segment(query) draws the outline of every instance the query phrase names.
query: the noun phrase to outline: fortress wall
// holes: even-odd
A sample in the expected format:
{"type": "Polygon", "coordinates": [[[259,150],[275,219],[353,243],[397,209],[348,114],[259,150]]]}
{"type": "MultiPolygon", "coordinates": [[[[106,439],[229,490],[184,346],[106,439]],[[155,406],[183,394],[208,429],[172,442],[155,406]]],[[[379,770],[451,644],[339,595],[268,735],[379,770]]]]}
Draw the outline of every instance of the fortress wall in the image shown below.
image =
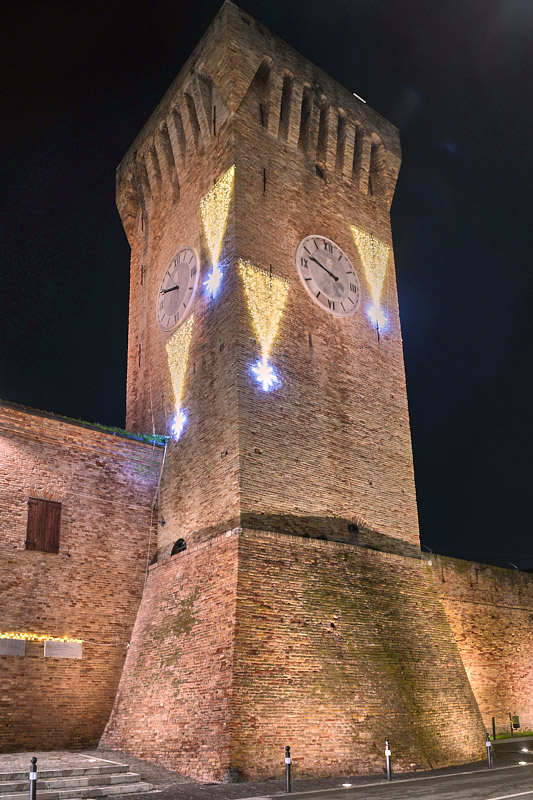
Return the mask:
{"type": "Polygon", "coordinates": [[[0,750],[5,752],[35,748],[43,750],[89,746],[98,740],[109,716],[142,592],[150,531],[150,507],[155,494],[162,450],[151,445],[90,429],[6,404],[0,407],[0,631],[84,639],[81,659],[44,657],[44,642],[27,642],[25,657],[0,655],[0,750]],[[28,497],[54,500],[62,504],[59,553],[25,550],[28,497]]]}
{"type": "Polygon", "coordinates": [[[384,739],[390,738],[398,769],[428,768],[481,759],[485,754],[483,724],[447,619],[434,587],[430,568],[423,561],[332,542],[276,534],[244,531],[239,540],[239,572],[234,665],[234,734],[231,765],[246,777],[269,777],[281,774],[284,745],[290,744],[297,775],[343,775],[384,771],[384,739]]]}
{"type": "Polygon", "coordinates": [[[509,713],[519,715],[522,729],[533,729],[533,615],[533,575],[512,569],[507,569],[431,554],[434,587],[439,595],[459,650],[487,730],[492,731],[492,716],[496,718],[497,732],[509,731],[509,713]]]}
{"type": "Polygon", "coordinates": [[[114,748],[151,760],[200,780],[217,780],[228,778],[231,728],[232,669],[237,561],[237,534],[224,535],[196,545],[151,567],[112,714],[101,741],[102,746],[114,748]]]}

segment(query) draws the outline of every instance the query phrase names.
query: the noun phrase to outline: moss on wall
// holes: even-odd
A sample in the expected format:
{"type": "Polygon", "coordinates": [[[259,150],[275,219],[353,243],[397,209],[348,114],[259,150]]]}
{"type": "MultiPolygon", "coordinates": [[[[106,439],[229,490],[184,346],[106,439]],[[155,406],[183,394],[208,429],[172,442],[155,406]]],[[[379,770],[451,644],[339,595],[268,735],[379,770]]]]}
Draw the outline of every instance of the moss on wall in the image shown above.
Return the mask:
{"type": "Polygon", "coordinates": [[[292,740],[299,771],[313,774],[382,771],[385,738],[392,740],[397,770],[445,765],[483,758],[484,730],[479,712],[442,606],[427,578],[424,562],[336,543],[244,532],[240,548],[235,679],[241,706],[236,709],[240,746],[234,766],[246,775],[252,768],[252,753],[267,766],[276,738],[292,740]]]}

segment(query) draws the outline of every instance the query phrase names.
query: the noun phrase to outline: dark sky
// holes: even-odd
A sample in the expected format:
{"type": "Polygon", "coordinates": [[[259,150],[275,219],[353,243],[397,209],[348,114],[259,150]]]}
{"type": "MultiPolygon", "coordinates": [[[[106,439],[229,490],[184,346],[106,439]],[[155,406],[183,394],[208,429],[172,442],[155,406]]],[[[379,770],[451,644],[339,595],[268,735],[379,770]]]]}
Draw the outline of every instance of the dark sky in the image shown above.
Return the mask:
{"type": "MultiPolygon", "coordinates": [[[[533,567],[531,522],[533,427],[532,334],[533,270],[532,265],[533,1],[522,0],[241,0],[241,6],[401,128],[403,159],[392,215],[422,542],[434,551],[494,563],[533,567]]],[[[219,0],[4,1],[0,37],[2,126],[0,156],[0,398],[70,416],[122,426],[124,422],[129,250],[114,203],[114,169],[220,6],[219,0]]]]}

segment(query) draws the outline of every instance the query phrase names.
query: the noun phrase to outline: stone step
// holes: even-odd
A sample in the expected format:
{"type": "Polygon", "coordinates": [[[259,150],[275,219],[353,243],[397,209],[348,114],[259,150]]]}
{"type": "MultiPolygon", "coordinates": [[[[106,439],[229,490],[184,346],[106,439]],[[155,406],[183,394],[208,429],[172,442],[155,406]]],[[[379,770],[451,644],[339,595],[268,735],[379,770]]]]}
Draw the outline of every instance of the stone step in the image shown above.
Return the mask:
{"type": "MultiPolygon", "coordinates": [[[[102,766],[96,766],[73,768],[65,768],[49,770],[38,770],[38,781],[45,780],[49,778],[89,775],[103,775],[114,774],[122,772],[126,773],[129,769],[127,764],[117,764],[102,766]]],[[[24,780],[29,781],[29,768],[28,770],[13,772],[0,772],[0,783],[12,781],[24,780]]]]}
{"type": "MultiPolygon", "coordinates": [[[[75,800],[78,798],[92,798],[103,797],[122,794],[135,794],[147,792],[152,789],[152,785],[145,782],[140,782],[136,783],[131,783],[112,785],[105,785],[75,788],[67,788],[59,790],[37,790],[37,796],[38,800],[75,800]]],[[[2,800],[28,800],[28,788],[26,791],[9,794],[2,794],[2,800]]]]}
{"type": "MultiPolygon", "coordinates": [[[[141,781],[140,775],[129,772],[122,772],[114,774],[86,774],[78,776],[66,776],[46,777],[45,771],[38,773],[37,788],[37,792],[40,796],[43,791],[51,789],[59,789],[76,788],[92,786],[114,785],[126,783],[136,783],[141,781]]],[[[7,794],[20,793],[29,790],[29,779],[23,780],[14,780],[6,782],[0,782],[0,797],[4,797],[7,794]]]]}

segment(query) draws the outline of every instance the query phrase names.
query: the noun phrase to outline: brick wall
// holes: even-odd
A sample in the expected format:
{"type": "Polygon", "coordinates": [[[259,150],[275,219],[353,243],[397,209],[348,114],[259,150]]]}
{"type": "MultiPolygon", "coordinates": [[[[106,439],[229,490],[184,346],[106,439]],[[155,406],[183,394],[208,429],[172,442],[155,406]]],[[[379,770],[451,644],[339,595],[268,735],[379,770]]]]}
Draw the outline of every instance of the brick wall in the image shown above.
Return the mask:
{"type": "Polygon", "coordinates": [[[297,774],[342,775],[384,771],[383,749],[386,737],[391,740],[396,768],[435,767],[484,757],[484,729],[447,619],[422,561],[332,542],[300,539],[278,534],[246,531],[240,536],[234,671],[234,736],[231,764],[247,777],[280,775],[284,744],[290,744],[297,774]]]}
{"type": "Polygon", "coordinates": [[[200,200],[227,168],[235,163],[235,185],[223,251],[224,283],[214,302],[201,290],[193,305],[194,323],[182,403],[189,419],[180,440],[170,441],[161,487],[158,563],[151,571],[112,717],[101,741],[202,779],[278,775],[284,744],[293,742],[298,769],[310,775],[382,769],[384,738],[392,738],[401,767],[451,764],[484,755],[482,722],[446,618],[419,559],[419,542],[409,424],[393,259],[389,261],[381,300],[390,324],[378,334],[365,315],[371,295],[350,226],[357,225],[391,246],[389,208],[401,159],[396,129],[232,4],[227,2],[128,152],[117,173],[117,203],[132,247],[128,376],[128,426],[169,431],[174,411],[165,344],[169,336],[156,325],[155,306],[162,274],[181,246],[194,246],[201,258],[200,287],[212,265],[200,218],[200,200]],[[298,241],[314,232],[332,239],[346,252],[358,274],[362,294],[359,312],[348,318],[331,317],[312,302],[299,280],[294,261],[298,241]],[[282,383],[270,395],[259,390],[250,370],[260,353],[237,268],[239,258],[289,280],[289,296],[270,358],[282,383]],[[167,560],[177,538],[185,538],[188,550],[167,560]]]}
{"type": "Polygon", "coordinates": [[[84,639],[82,660],[43,657],[43,642],[27,642],[25,657],[0,656],[0,750],[8,751],[38,748],[43,750],[88,746],[98,740],[110,713],[142,591],[150,531],[150,509],[156,489],[162,449],[122,437],[118,437],[13,406],[0,405],[0,630],[84,639]],[[59,553],[47,553],[25,550],[27,508],[29,496],[60,501],[62,506],[59,553]]]}
{"type": "Polygon", "coordinates": [[[115,748],[158,763],[201,780],[230,778],[230,751],[233,726],[232,711],[232,678],[237,572],[237,534],[215,538],[192,547],[152,567],[135,627],[113,712],[101,741],[102,746],[115,748]]]}
{"type": "Polygon", "coordinates": [[[437,767],[484,757],[484,728],[449,625],[424,562],[338,543],[265,532],[236,531],[199,544],[151,568],[114,710],[101,743],[158,762],[202,780],[282,777],[284,746],[290,743],[297,775],[340,775],[383,771],[384,741],[390,737],[397,769],[437,767]]]}
{"type": "MultiPolygon", "coordinates": [[[[266,397],[249,371],[260,354],[240,284],[237,309],[240,339],[238,374],[241,468],[241,509],[243,526],[330,537],[350,542],[348,524],[369,531],[368,542],[383,549],[415,554],[418,544],[418,525],[401,339],[393,260],[387,270],[382,301],[390,323],[378,337],[366,315],[371,295],[349,225],[359,225],[390,244],[391,240],[387,198],[376,198],[356,190],[351,179],[332,168],[323,179],[316,174],[315,159],[275,138],[254,121],[253,97],[239,109],[236,121],[236,250],[239,257],[290,280],[289,296],[270,358],[282,385],[266,397]],[[299,240],[315,232],[334,240],[350,258],[359,277],[362,297],[359,310],[349,318],[334,317],[318,307],[306,293],[297,274],[294,259],[299,240]],[[268,183],[263,188],[263,169],[268,183]]],[[[340,104],[333,85],[306,64],[303,79],[320,80],[325,95],[340,104]]],[[[281,52],[280,63],[303,71],[304,67],[281,52]]],[[[293,117],[290,125],[300,123],[293,117]]]]}
{"type": "Polygon", "coordinates": [[[201,256],[201,288],[211,264],[199,212],[201,198],[230,165],[236,164],[235,186],[223,251],[224,283],[214,303],[201,290],[193,306],[194,322],[183,403],[189,420],[179,442],[171,441],[162,482],[160,510],[166,524],[159,531],[159,554],[165,558],[178,537],[195,543],[237,526],[332,538],[415,555],[418,544],[418,524],[393,257],[386,273],[382,301],[390,322],[379,337],[365,315],[371,296],[349,226],[358,225],[391,244],[389,208],[401,157],[397,129],[231,3],[226,3],[128,152],[117,172],[117,201],[132,248],[128,372],[128,427],[170,431],[174,407],[165,347],[169,334],[158,329],[154,313],[161,276],[176,252],[185,245],[193,246],[201,256]],[[313,232],[335,239],[352,261],[359,276],[362,294],[360,310],[350,318],[336,318],[319,309],[304,291],[293,263],[298,242],[313,232]],[[282,384],[269,396],[259,390],[250,370],[260,355],[237,268],[238,257],[290,280],[289,297],[271,357],[282,384]],[[310,113],[304,143],[302,108],[309,102],[310,113]],[[290,98],[283,88],[290,77],[290,98]],[[215,106],[217,126],[211,122],[215,106]]]}
{"type": "Polygon", "coordinates": [[[492,731],[492,716],[496,718],[497,732],[509,731],[509,713],[519,715],[522,729],[533,730],[533,698],[531,690],[533,683],[533,576],[527,573],[432,554],[432,572],[435,588],[440,597],[451,627],[487,730],[492,731]]]}

